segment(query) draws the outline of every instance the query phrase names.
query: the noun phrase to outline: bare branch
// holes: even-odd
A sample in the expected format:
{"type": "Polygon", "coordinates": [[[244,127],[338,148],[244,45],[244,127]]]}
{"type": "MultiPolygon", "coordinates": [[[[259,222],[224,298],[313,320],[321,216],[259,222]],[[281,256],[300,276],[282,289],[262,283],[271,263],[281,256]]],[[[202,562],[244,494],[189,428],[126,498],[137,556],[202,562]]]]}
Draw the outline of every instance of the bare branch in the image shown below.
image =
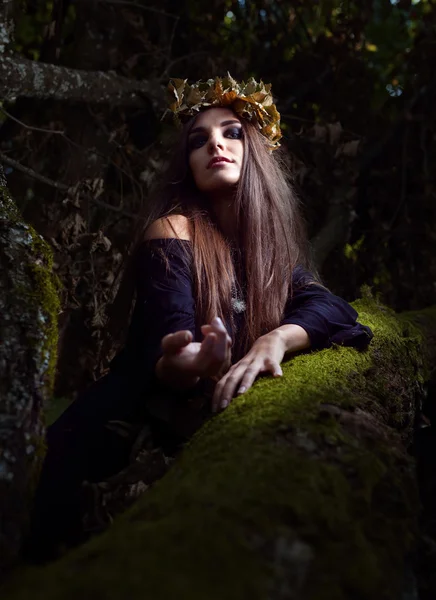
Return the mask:
{"type": "Polygon", "coordinates": [[[20,125],[24,128],[33,131],[50,134],[59,134],[64,136],[64,131],[47,129],[29,125],[20,120],[10,113],[2,106],[0,106],[0,111],[4,113],[7,117],[20,125]]]}
{"type": "MultiPolygon", "coordinates": [[[[100,152],[95,147],[89,148],[76,142],[68,136],[61,130],[47,129],[33,126],[26,123],[17,118],[6,110],[3,106],[0,106],[0,111],[4,113],[9,118],[24,128],[30,131],[34,131],[43,133],[60,135],[67,143],[86,153],[92,154],[103,158],[104,159],[109,161],[114,168],[128,177],[134,185],[142,186],[133,176],[131,168],[129,166],[129,173],[125,169],[121,167],[113,160],[106,155],[100,152]]],[[[112,140],[111,144],[114,144],[118,150],[123,150],[123,145],[116,143],[112,140]]],[[[110,133],[105,127],[104,130],[105,134],[110,138],[110,133]]],[[[103,126],[100,122],[100,126],[103,130],[103,126]]]]}
{"type": "MultiPolygon", "coordinates": [[[[66,185],[53,180],[37,173],[33,170],[10,158],[2,152],[0,150],[0,161],[27,175],[52,187],[59,191],[68,195],[68,196],[72,196],[72,191],[76,188],[71,188],[66,185]]],[[[108,204],[99,200],[90,194],[83,194],[83,197],[96,205],[108,210],[110,210],[124,216],[136,220],[137,216],[129,212],[122,210],[122,208],[108,204]]]]}
{"type": "Polygon", "coordinates": [[[36,98],[93,103],[105,103],[113,105],[136,106],[143,106],[143,96],[147,97],[158,105],[164,106],[164,91],[160,84],[156,82],[134,80],[119,76],[112,72],[78,70],[56,65],[42,63],[30,60],[20,56],[5,52],[4,56],[0,63],[0,98],[11,100],[20,96],[36,98]]]}

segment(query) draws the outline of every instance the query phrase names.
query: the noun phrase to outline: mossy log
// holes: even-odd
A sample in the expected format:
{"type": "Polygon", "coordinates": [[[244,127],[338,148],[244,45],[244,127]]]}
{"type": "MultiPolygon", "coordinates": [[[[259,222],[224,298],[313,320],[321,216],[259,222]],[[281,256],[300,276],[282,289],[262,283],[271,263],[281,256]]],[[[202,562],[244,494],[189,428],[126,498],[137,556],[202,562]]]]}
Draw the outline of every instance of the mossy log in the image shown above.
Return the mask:
{"type": "Polygon", "coordinates": [[[367,351],[338,347],[293,357],[283,365],[283,379],[260,378],[248,393],[235,399],[226,410],[206,423],[194,436],[168,473],[128,511],[116,519],[108,531],[49,565],[19,570],[0,593],[9,600],[74,600],[78,598],[148,600],[188,599],[277,600],[287,599],[316,600],[398,600],[404,591],[409,556],[415,545],[419,507],[413,462],[405,449],[412,436],[415,411],[420,405],[435,356],[436,308],[397,316],[370,297],[354,302],[362,323],[368,324],[376,335],[367,351]]]}
{"type": "Polygon", "coordinates": [[[56,362],[57,338],[57,321],[59,306],[57,283],[52,273],[52,256],[49,247],[33,229],[24,223],[8,192],[2,170],[0,165],[0,404],[0,572],[13,565],[18,556],[27,522],[32,491],[36,483],[44,451],[43,403],[51,393],[56,362]]]}

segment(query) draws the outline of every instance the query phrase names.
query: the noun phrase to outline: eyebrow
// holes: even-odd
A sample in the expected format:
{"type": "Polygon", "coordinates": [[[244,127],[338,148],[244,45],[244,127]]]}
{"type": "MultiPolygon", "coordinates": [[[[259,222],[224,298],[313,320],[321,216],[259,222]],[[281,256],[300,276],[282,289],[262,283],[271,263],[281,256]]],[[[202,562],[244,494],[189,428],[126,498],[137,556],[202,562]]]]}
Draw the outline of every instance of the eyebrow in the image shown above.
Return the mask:
{"type": "MultiPolygon", "coordinates": [[[[227,125],[235,123],[240,124],[240,121],[235,119],[231,119],[233,120],[227,120],[220,123],[220,127],[223,127],[227,125]]],[[[206,128],[199,126],[200,127],[196,127],[190,131],[189,135],[196,133],[202,131],[200,132],[206,131],[206,128]]]]}

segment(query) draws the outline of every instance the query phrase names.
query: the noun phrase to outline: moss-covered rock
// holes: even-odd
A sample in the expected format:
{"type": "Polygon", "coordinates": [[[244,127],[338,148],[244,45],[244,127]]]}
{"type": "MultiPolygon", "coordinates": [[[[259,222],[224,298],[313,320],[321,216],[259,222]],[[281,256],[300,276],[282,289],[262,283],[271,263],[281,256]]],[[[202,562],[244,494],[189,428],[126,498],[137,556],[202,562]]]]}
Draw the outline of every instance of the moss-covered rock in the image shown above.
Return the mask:
{"type": "Polygon", "coordinates": [[[33,228],[25,224],[8,192],[0,166],[0,415],[0,572],[14,563],[19,552],[28,517],[30,501],[44,453],[44,429],[42,415],[43,405],[52,392],[56,361],[57,339],[57,321],[59,310],[58,283],[52,272],[52,255],[49,247],[33,228]]]}
{"type": "Polygon", "coordinates": [[[285,363],[283,379],[261,378],[248,393],[235,399],[225,411],[206,423],[195,435],[169,472],[105,533],[51,565],[20,571],[2,592],[10,600],[42,599],[47,600],[74,600],[78,597],[111,600],[220,599],[243,600],[290,599],[319,600],[399,600],[407,580],[408,558],[414,547],[417,530],[418,502],[413,463],[407,453],[415,411],[423,396],[423,383],[428,378],[435,351],[423,343],[436,332],[436,309],[397,316],[369,296],[354,303],[362,321],[373,329],[375,336],[367,352],[340,347],[294,357],[285,363]]]}

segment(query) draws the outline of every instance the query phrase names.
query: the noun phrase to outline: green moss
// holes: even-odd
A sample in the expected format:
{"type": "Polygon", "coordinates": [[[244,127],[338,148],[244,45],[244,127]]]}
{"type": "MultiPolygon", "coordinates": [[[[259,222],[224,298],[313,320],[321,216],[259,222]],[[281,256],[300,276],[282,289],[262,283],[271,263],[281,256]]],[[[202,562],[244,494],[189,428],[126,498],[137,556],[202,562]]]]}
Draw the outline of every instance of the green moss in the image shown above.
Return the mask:
{"type": "Polygon", "coordinates": [[[20,221],[20,214],[16,205],[13,201],[5,185],[2,184],[1,172],[0,175],[0,219],[7,219],[14,223],[20,221]]]}
{"type": "Polygon", "coordinates": [[[28,228],[32,239],[32,244],[35,255],[42,258],[42,264],[36,263],[31,266],[35,284],[32,294],[32,300],[43,312],[46,320],[44,324],[43,344],[41,349],[42,355],[47,362],[46,375],[46,398],[50,397],[53,392],[57,360],[58,332],[58,317],[60,310],[60,301],[59,297],[62,286],[60,280],[53,272],[53,257],[52,252],[49,246],[41,236],[31,227],[28,228]]]}
{"type": "Polygon", "coordinates": [[[418,391],[416,381],[422,381],[429,368],[420,355],[424,331],[434,321],[429,317],[421,320],[399,317],[368,295],[354,304],[361,322],[372,326],[375,336],[367,352],[342,347],[296,356],[283,364],[283,378],[261,377],[247,393],[233,400],[228,409],[207,422],[193,438],[168,474],[112,525],[111,530],[49,566],[20,573],[5,591],[9,600],[23,600],[29,597],[72,600],[79,596],[107,600],[132,599],[166,600],[170,598],[220,600],[223,596],[234,600],[301,597],[307,600],[392,600],[400,597],[407,554],[414,548],[418,502],[412,467],[399,436],[408,439],[418,391]]]}
{"type": "MultiPolygon", "coordinates": [[[[12,325],[10,347],[20,352],[19,362],[11,370],[7,400],[2,407],[12,425],[4,438],[2,451],[9,456],[8,475],[12,483],[8,492],[9,496],[1,515],[4,521],[11,520],[7,527],[2,527],[1,534],[11,539],[15,553],[18,549],[17,541],[26,529],[31,500],[35,491],[46,449],[43,424],[43,405],[52,394],[57,357],[59,300],[59,280],[53,273],[53,259],[50,247],[34,229],[23,222],[21,216],[3,183],[2,173],[0,168],[0,223],[2,238],[2,265],[8,265],[8,261],[15,261],[2,290],[3,300],[8,295],[6,307],[9,312],[7,318],[12,325]],[[23,374],[18,365],[23,365],[23,374]]],[[[3,360],[14,360],[6,345],[3,360]]],[[[16,558],[12,555],[6,559],[7,565],[16,558]]],[[[0,568],[5,567],[3,555],[0,559],[0,568]]]]}
{"type": "Polygon", "coordinates": [[[17,287],[15,291],[28,299],[29,306],[34,307],[40,318],[39,336],[36,341],[38,353],[42,362],[38,367],[38,371],[44,374],[45,389],[44,394],[45,398],[51,396],[53,390],[57,357],[58,333],[58,317],[60,310],[59,294],[62,287],[60,280],[53,272],[53,257],[51,249],[47,243],[36,231],[33,227],[23,224],[21,216],[6,187],[0,184],[0,218],[9,220],[12,225],[22,230],[23,236],[30,243],[35,259],[30,265],[33,278],[33,284],[31,288],[27,286],[17,287]]]}

